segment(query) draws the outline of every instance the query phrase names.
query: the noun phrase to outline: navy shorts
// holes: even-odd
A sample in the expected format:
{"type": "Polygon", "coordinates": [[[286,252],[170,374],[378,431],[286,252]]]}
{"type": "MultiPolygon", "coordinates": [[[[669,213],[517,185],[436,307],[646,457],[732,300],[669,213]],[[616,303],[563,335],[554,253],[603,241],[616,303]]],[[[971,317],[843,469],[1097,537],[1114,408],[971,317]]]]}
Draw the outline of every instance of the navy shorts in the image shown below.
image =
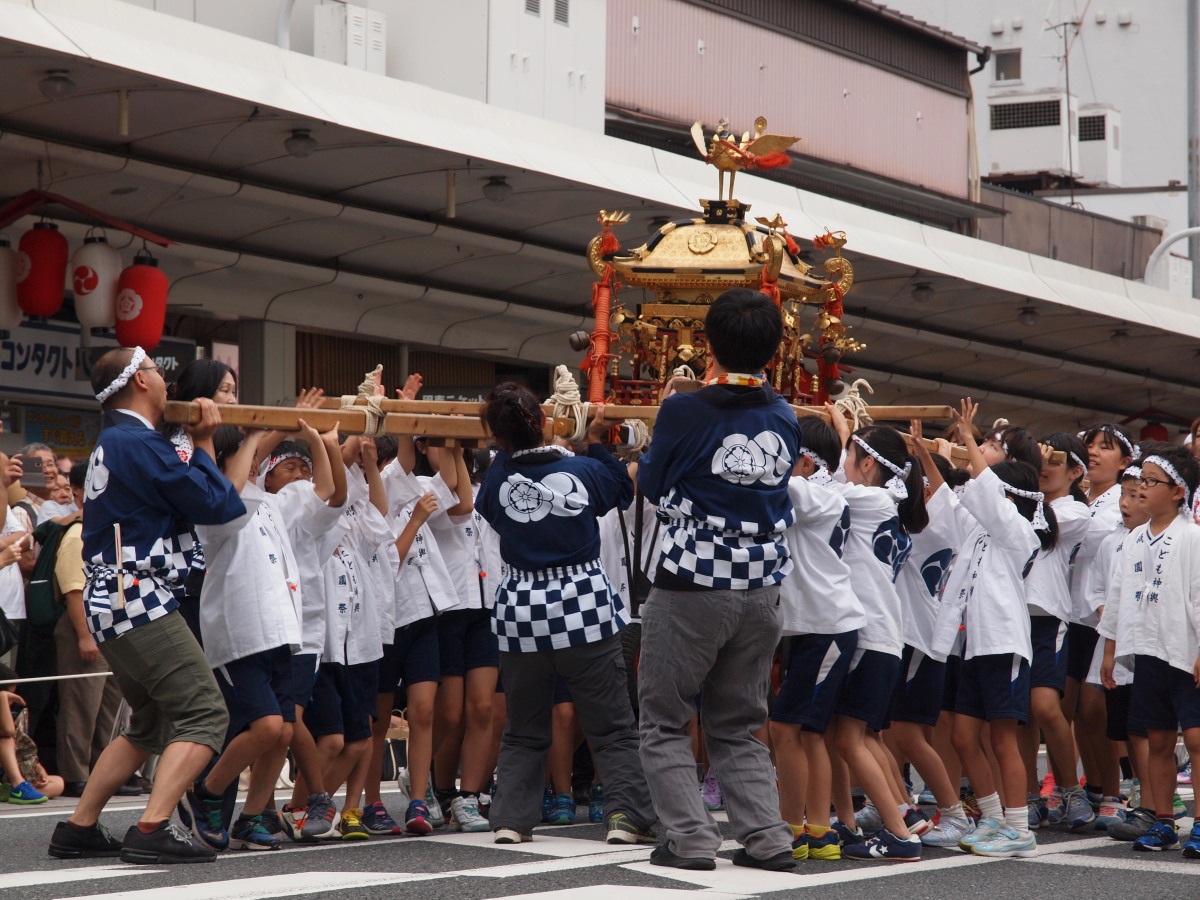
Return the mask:
{"type": "Polygon", "coordinates": [[[874,731],[883,731],[888,725],[893,687],[900,673],[901,658],[879,651],[857,649],[854,656],[858,661],[856,666],[853,661],[845,679],[835,712],[839,715],[862,720],[874,731]]]}
{"type": "Polygon", "coordinates": [[[1067,648],[1068,652],[1067,671],[1067,676],[1083,683],[1090,669],[1096,645],[1099,638],[1098,632],[1092,627],[1075,623],[1070,623],[1068,631],[1067,648]]]}
{"type": "Polygon", "coordinates": [[[935,727],[941,713],[947,664],[927,656],[912,646],[906,645],[902,655],[900,676],[897,680],[892,702],[891,719],[895,721],[915,723],[935,727]]]}
{"type": "Polygon", "coordinates": [[[379,665],[378,690],[380,694],[393,693],[401,682],[406,686],[422,682],[440,682],[440,664],[438,622],[435,616],[409,623],[395,630],[393,642],[383,646],[384,655],[379,665]]]}
{"type": "Polygon", "coordinates": [[[213,670],[229,713],[229,726],[227,734],[231,737],[238,735],[255,720],[274,715],[280,715],[288,722],[295,722],[295,707],[292,701],[292,657],[289,647],[283,646],[231,661],[213,670]]]}
{"type": "Polygon", "coordinates": [[[945,665],[941,708],[943,712],[954,713],[957,695],[959,676],[962,660],[961,656],[952,654],[947,657],[945,665]]]}
{"type": "Polygon", "coordinates": [[[1054,616],[1039,615],[1030,617],[1031,627],[1032,657],[1030,687],[1051,687],[1058,691],[1060,697],[1064,694],[1072,642],[1070,638],[1071,626],[1054,616]]]}
{"type": "Polygon", "coordinates": [[[470,669],[499,666],[499,652],[497,639],[492,630],[492,612],[487,609],[467,609],[448,612],[437,616],[437,630],[440,658],[440,674],[444,676],[461,677],[470,669]]]}
{"type": "Polygon", "coordinates": [[[1106,737],[1112,741],[1126,741],[1131,736],[1146,737],[1145,729],[1131,728],[1129,724],[1133,687],[1132,683],[1105,690],[1106,708],[1106,737]]]}
{"type": "Polygon", "coordinates": [[[292,705],[306,708],[312,696],[313,689],[317,676],[318,662],[319,658],[318,654],[307,653],[293,655],[291,659],[292,683],[292,705]]]}
{"type": "Polygon", "coordinates": [[[312,696],[304,715],[305,723],[314,737],[336,734],[342,734],[346,743],[367,739],[371,736],[371,723],[374,717],[378,677],[378,662],[349,666],[337,663],[321,663],[312,696]]]}
{"type": "Polygon", "coordinates": [[[1135,659],[1133,687],[1130,703],[1129,730],[1136,734],[1136,729],[1175,731],[1177,727],[1184,729],[1200,727],[1200,689],[1196,688],[1193,674],[1171,666],[1165,661],[1152,656],[1136,655],[1135,659]]]}
{"type": "Polygon", "coordinates": [[[958,689],[955,708],[955,713],[985,720],[1014,719],[1021,723],[1027,722],[1030,690],[1030,664],[1017,654],[994,654],[974,657],[963,661],[960,668],[958,689]]]}
{"type": "Polygon", "coordinates": [[[858,631],[836,634],[807,634],[790,637],[786,673],[771,715],[771,721],[800,725],[807,731],[824,734],[834,713],[857,646],[858,631]]]}

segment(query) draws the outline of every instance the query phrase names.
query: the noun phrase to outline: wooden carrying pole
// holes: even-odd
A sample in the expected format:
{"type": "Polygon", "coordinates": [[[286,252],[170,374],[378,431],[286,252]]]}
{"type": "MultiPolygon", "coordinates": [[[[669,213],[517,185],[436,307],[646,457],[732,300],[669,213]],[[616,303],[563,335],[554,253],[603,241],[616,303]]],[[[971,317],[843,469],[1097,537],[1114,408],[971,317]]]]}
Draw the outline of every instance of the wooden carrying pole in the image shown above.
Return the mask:
{"type": "MultiPolygon", "coordinates": [[[[319,431],[326,431],[336,426],[345,433],[362,434],[367,430],[367,416],[365,411],[352,409],[305,409],[240,405],[221,405],[220,410],[223,424],[245,427],[298,431],[299,418],[319,431]]],[[[444,415],[421,415],[389,413],[385,418],[384,433],[395,435],[425,435],[442,438],[484,439],[483,427],[478,418],[444,415]]],[[[167,402],[165,420],[172,423],[194,424],[200,420],[200,410],[198,404],[176,401],[167,402]]]]}

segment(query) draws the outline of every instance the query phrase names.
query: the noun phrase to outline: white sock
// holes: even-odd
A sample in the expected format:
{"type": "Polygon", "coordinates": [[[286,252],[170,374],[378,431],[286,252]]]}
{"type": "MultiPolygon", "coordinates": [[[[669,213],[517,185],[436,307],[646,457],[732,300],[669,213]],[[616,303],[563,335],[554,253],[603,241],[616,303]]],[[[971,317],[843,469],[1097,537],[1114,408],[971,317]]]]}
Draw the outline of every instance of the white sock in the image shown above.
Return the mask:
{"type": "Polygon", "coordinates": [[[961,802],[949,807],[944,808],[938,807],[939,811],[943,817],[949,817],[962,819],[967,817],[965,811],[961,802]]]}
{"type": "Polygon", "coordinates": [[[1001,821],[1005,818],[1001,801],[997,791],[988,795],[977,797],[983,818],[990,818],[1001,821]]]}
{"type": "Polygon", "coordinates": [[[1023,837],[1027,836],[1030,832],[1028,825],[1028,806],[1022,806],[1015,808],[1008,808],[1004,809],[1004,819],[1009,828],[1014,830],[1023,837]]]}
{"type": "Polygon", "coordinates": [[[902,818],[910,809],[913,809],[912,805],[907,803],[903,803],[898,805],[898,810],[902,818]]]}

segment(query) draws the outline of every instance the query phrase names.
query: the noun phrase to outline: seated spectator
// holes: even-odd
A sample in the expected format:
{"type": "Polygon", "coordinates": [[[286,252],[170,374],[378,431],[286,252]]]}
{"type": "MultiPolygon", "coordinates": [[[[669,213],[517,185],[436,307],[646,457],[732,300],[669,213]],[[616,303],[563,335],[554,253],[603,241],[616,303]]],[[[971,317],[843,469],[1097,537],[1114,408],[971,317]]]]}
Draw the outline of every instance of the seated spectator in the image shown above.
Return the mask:
{"type": "Polygon", "coordinates": [[[0,765],[3,769],[7,799],[10,803],[26,805],[43,803],[63,793],[64,783],[60,776],[48,774],[38,759],[36,746],[25,730],[26,711],[23,699],[11,690],[3,689],[14,687],[9,682],[15,680],[15,673],[5,667],[0,669],[0,682],[6,683],[0,690],[0,765]],[[13,715],[13,706],[20,707],[17,716],[13,715]]]}

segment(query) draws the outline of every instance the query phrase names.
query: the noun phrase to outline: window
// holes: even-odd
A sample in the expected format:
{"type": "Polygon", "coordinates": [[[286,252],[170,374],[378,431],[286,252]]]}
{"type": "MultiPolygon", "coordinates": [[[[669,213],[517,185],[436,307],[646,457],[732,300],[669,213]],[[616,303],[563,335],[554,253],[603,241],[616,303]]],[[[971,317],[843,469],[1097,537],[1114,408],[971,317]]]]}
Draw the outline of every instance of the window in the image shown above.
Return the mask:
{"type": "Polygon", "coordinates": [[[541,0],[525,0],[525,13],[536,16],[540,16],[541,0]]]}
{"type": "Polygon", "coordinates": [[[1021,80],[1021,50],[1016,48],[1011,50],[999,50],[994,53],[995,69],[995,82],[1016,81],[1021,80]]]}
{"type": "Polygon", "coordinates": [[[1079,121],[1079,131],[1078,140],[1083,141],[1102,141],[1106,139],[1105,116],[1101,115],[1094,116],[1080,116],[1079,121]]]}
{"type": "Polygon", "coordinates": [[[1006,129],[1057,126],[1061,124],[1061,103],[1057,100],[997,105],[991,105],[990,110],[990,130],[1002,130],[1006,129]]]}
{"type": "Polygon", "coordinates": [[[570,0],[555,0],[554,15],[554,19],[555,23],[563,25],[569,25],[569,6],[570,0]]]}

